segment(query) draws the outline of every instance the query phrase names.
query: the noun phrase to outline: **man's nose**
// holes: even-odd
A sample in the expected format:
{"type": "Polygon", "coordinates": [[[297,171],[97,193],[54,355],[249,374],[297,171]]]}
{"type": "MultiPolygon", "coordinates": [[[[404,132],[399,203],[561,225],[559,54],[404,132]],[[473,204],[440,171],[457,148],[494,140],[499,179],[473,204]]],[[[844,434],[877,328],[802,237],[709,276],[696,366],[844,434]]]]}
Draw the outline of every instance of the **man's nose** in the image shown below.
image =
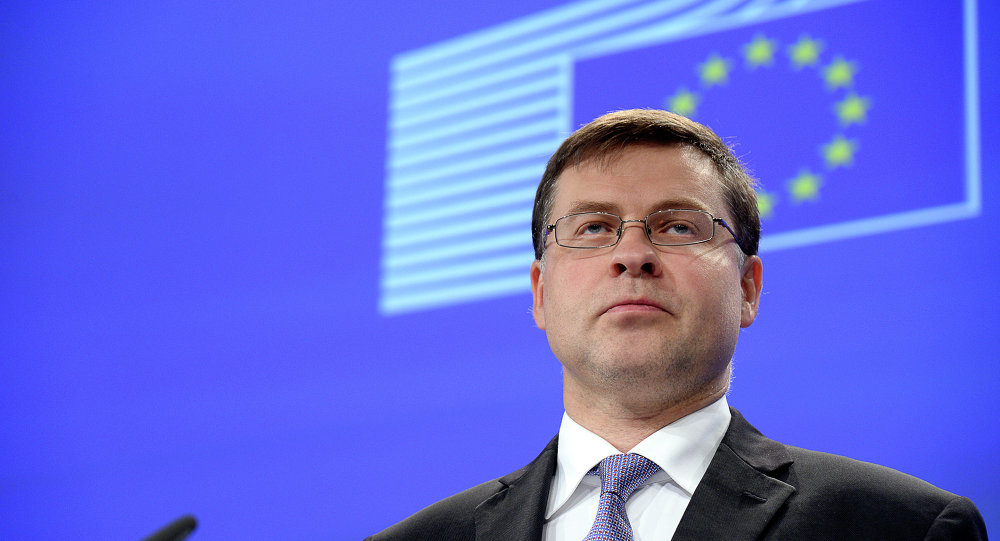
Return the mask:
{"type": "Polygon", "coordinates": [[[646,274],[653,276],[660,276],[662,269],[662,264],[659,258],[659,254],[650,241],[646,233],[646,226],[644,222],[624,222],[620,240],[614,247],[611,262],[611,270],[614,275],[628,274],[632,276],[639,276],[646,274]]]}

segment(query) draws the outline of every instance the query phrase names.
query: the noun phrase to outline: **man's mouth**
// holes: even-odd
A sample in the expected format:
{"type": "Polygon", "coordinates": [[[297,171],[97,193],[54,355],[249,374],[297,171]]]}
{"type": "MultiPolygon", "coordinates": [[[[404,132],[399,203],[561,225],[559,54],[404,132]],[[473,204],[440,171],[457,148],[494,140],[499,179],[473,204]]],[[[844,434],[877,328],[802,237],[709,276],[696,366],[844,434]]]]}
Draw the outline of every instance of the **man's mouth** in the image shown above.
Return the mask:
{"type": "Polygon", "coordinates": [[[627,299],[617,302],[608,308],[604,313],[639,312],[665,312],[666,310],[657,303],[651,300],[643,298],[627,299]]]}

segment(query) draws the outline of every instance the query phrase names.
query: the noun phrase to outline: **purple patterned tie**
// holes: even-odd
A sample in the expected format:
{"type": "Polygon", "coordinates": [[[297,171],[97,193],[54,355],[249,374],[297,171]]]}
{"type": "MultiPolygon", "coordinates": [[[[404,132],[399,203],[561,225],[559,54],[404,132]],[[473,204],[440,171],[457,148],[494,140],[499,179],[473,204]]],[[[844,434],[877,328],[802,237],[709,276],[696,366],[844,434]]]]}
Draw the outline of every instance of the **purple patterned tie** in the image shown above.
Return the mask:
{"type": "Polygon", "coordinates": [[[633,541],[632,529],[626,514],[625,503],[634,490],[660,468],[655,463],[641,455],[628,453],[613,455],[605,458],[587,474],[600,476],[602,484],[598,509],[595,521],[584,541],[633,541]]]}

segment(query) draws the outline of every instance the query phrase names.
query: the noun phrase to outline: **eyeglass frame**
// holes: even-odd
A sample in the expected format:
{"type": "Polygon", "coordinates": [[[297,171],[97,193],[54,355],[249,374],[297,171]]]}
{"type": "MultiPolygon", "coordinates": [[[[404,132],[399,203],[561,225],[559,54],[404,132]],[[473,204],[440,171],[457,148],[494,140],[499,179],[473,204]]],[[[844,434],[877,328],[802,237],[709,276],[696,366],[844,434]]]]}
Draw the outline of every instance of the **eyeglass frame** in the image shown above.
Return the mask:
{"type": "Polygon", "coordinates": [[[579,212],[565,215],[557,219],[551,224],[546,225],[542,241],[544,246],[545,239],[551,231],[557,246],[573,249],[598,249],[616,246],[621,240],[626,223],[642,223],[644,233],[651,244],[658,246],[684,246],[705,243],[714,239],[716,229],[714,224],[720,224],[730,233],[742,252],[747,253],[745,248],[732,228],[721,218],[717,218],[709,212],[701,209],[662,209],[651,212],[643,219],[624,220],[616,214],[600,211],[579,212]],[[703,213],[711,219],[713,225],[712,230],[712,235],[707,239],[691,242],[672,244],[655,243],[650,236],[650,230],[647,221],[650,216],[663,212],[671,212],[673,211],[687,211],[703,213]],[[620,222],[617,232],[615,243],[599,246],[567,246],[560,243],[555,233],[556,223],[565,218],[586,214],[596,214],[616,217],[620,222]]]}

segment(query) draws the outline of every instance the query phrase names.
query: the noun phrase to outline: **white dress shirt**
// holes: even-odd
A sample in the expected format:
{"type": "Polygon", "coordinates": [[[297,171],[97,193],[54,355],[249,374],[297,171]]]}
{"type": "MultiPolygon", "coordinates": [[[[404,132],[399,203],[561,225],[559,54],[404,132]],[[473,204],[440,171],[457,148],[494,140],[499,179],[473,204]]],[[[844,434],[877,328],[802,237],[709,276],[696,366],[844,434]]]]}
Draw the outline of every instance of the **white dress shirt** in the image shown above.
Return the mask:
{"type": "MultiPolygon", "coordinates": [[[[703,477],[730,422],[731,416],[725,395],[719,400],[664,427],[646,438],[629,451],[645,456],[661,468],[633,493],[626,503],[626,510],[635,541],[667,540],[672,537],[695,489],[703,477]]],[[[620,452],[610,443],[578,424],[564,413],[559,433],[556,471],[548,499],[543,530],[543,541],[580,541],[587,535],[596,517],[601,487],[600,477],[585,474],[604,458],[620,452]]]]}

